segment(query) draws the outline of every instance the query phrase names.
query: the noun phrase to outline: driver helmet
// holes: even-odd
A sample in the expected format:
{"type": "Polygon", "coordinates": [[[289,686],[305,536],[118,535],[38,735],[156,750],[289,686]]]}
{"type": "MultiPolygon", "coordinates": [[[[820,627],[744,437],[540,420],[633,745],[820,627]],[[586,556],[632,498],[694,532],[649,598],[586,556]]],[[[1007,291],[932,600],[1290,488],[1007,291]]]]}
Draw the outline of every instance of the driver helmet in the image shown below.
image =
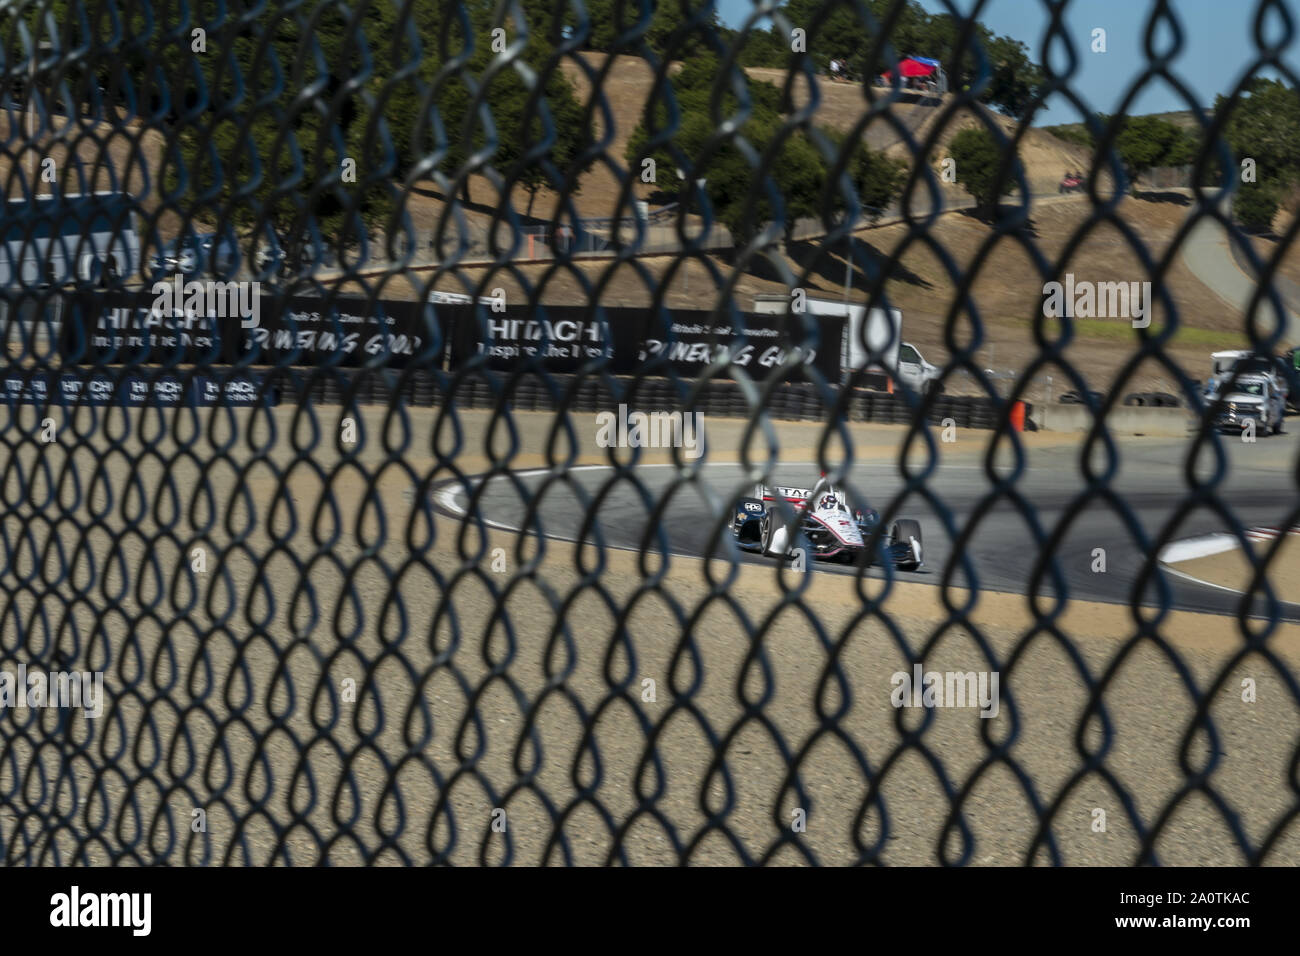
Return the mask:
{"type": "Polygon", "coordinates": [[[823,509],[833,509],[838,508],[839,502],[837,497],[834,492],[829,492],[822,497],[819,507],[823,509]]]}

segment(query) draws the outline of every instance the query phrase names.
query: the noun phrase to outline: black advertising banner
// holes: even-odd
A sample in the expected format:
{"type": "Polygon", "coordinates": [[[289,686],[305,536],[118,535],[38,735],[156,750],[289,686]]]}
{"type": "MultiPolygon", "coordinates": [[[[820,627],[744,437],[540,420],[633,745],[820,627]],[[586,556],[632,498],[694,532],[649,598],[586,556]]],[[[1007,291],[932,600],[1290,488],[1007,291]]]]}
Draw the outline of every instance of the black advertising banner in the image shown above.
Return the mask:
{"type": "MultiPolygon", "coordinates": [[[[218,365],[249,361],[256,366],[360,366],[384,355],[384,365],[401,368],[439,341],[439,353],[421,360],[440,369],[447,349],[452,369],[481,356],[491,370],[514,371],[529,363],[548,372],[573,373],[586,363],[605,357],[613,374],[636,374],[657,356],[667,360],[658,370],[691,378],[700,376],[716,358],[725,354],[757,380],[765,379],[794,352],[792,332],[802,333],[800,324],[786,314],[745,314],[743,335],[725,318],[712,318],[705,310],[673,310],[667,328],[646,309],[607,308],[604,323],[582,307],[546,307],[541,317],[522,307],[493,312],[491,305],[438,304],[427,310],[420,302],[312,297],[277,298],[260,293],[256,283],[175,282],[136,292],[78,294],[62,300],[62,353],[66,364],[115,364],[218,365]]],[[[844,319],[838,316],[799,316],[817,322],[821,337],[818,347],[799,353],[829,381],[839,381],[844,319]]],[[[803,380],[799,366],[786,370],[787,380],[803,380]]]]}
{"type": "MultiPolygon", "coordinates": [[[[739,330],[725,320],[710,320],[707,311],[685,312],[678,310],[673,313],[674,318],[668,335],[643,335],[638,343],[637,364],[643,363],[653,356],[665,355],[675,370],[684,377],[699,377],[716,358],[727,355],[754,380],[764,380],[794,353],[789,332],[791,325],[789,315],[745,314],[743,339],[739,330]]],[[[831,382],[839,381],[844,319],[839,317],[808,316],[818,323],[820,342],[817,348],[800,350],[804,363],[815,367],[831,382]]],[[[784,373],[787,380],[803,380],[799,367],[793,366],[784,373]]]]}
{"type": "Polygon", "coordinates": [[[51,307],[58,309],[60,349],[65,364],[153,364],[186,365],[223,363],[229,361],[227,339],[230,323],[193,310],[159,308],[159,296],[149,289],[137,292],[79,293],[52,302],[51,307]]]}
{"type": "Polygon", "coordinates": [[[143,406],[243,406],[280,404],[276,389],[266,387],[259,377],[244,375],[193,375],[188,377],[178,372],[145,375],[134,373],[115,377],[104,372],[80,373],[41,370],[32,372],[14,371],[0,381],[0,403],[44,405],[143,406]]]}
{"type": "MultiPolygon", "coordinates": [[[[250,359],[254,365],[359,366],[387,352],[387,365],[400,368],[427,347],[431,337],[421,303],[343,298],[295,297],[281,300],[261,292],[257,283],[203,282],[163,283],[139,292],[96,292],[67,296],[61,303],[61,352],[67,364],[229,364],[250,359]]],[[[441,365],[441,350],[430,364],[441,365]]]]}
{"type": "MultiPolygon", "coordinates": [[[[615,314],[629,310],[605,309],[608,328],[584,307],[546,306],[541,317],[526,309],[510,309],[495,313],[489,305],[461,305],[443,308],[443,315],[452,316],[453,331],[451,365],[456,368],[476,356],[485,356],[488,369],[512,372],[534,359],[533,366],[557,373],[574,373],[585,363],[608,356],[614,364],[615,373],[623,373],[624,359],[636,345],[637,328],[631,328],[615,314]]],[[[644,323],[644,313],[638,313],[637,318],[644,323]]]]}
{"type": "MultiPolygon", "coordinates": [[[[487,368],[510,372],[529,360],[549,372],[572,373],[586,362],[608,355],[610,371],[617,375],[638,373],[654,356],[665,356],[670,367],[682,377],[699,377],[718,355],[728,354],[755,379],[764,379],[791,353],[790,319],[787,315],[746,314],[744,339],[726,319],[711,319],[705,310],[673,310],[668,330],[645,309],[604,308],[605,326],[582,307],[547,307],[541,319],[521,309],[494,313],[485,305],[478,312],[471,306],[455,306],[451,358],[454,367],[476,356],[486,356],[487,368]]],[[[839,381],[844,318],[816,316],[822,343],[804,357],[831,381],[839,381]]],[[[803,378],[796,367],[785,373],[791,381],[803,378]]]]}
{"type": "Polygon", "coordinates": [[[441,367],[443,337],[436,338],[429,327],[430,320],[445,325],[444,307],[435,307],[431,320],[420,302],[335,298],[331,299],[296,297],[275,302],[270,296],[263,296],[261,315],[241,321],[235,333],[239,344],[235,357],[241,360],[251,354],[254,364],[316,366],[330,364],[358,367],[386,354],[385,366],[402,367],[429,348],[431,341],[440,343],[436,356],[424,359],[426,364],[441,367]]]}

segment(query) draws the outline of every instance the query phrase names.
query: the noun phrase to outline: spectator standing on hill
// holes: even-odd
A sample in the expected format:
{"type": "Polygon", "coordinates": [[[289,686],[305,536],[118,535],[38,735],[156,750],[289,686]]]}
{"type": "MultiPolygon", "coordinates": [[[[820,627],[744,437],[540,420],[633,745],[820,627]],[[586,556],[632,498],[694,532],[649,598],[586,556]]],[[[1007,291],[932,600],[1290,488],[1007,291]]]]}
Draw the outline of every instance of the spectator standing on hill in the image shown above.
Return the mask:
{"type": "Polygon", "coordinates": [[[829,65],[830,75],[832,81],[838,82],[839,78],[840,67],[838,59],[832,58],[829,65]]]}

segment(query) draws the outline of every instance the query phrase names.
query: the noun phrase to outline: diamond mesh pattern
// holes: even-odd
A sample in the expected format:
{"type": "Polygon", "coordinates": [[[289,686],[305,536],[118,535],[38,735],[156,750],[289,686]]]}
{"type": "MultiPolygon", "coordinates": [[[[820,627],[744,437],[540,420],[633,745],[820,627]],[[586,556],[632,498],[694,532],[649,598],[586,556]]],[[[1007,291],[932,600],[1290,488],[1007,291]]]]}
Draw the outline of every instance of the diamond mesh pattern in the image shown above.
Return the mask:
{"type": "MultiPolygon", "coordinates": [[[[887,306],[886,281],[922,248],[940,267],[951,292],[943,318],[947,383],[965,377],[994,413],[975,437],[983,497],[961,515],[935,484],[941,397],[897,391],[909,429],[895,457],[899,494],[877,504],[886,519],[922,511],[952,544],[934,587],[888,571],[852,579],[747,564],[728,542],[732,503],[757,479],[772,479],[790,444],[776,410],[821,421],[807,441],[818,467],[869,494],[854,466],[872,455],[854,429],[864,372],[845,386],[793,358],[762,380],[726,357],[695,379],[652,357],[617,375],[607,354],[561,372],[522,358],[510,372],[480,356],[448,360],[451,315],[485,338],[494,310],[427,302],[431,291],[489,298],[504,289],[512,315],[540,321],[569,305],[608,337],[614,306],[633,307],[662,339],[682,289],[709,323],[745,330],[749,275],[788,290],[844,267],[843,250],[861,216],[849,151],[819,128],[827,83],[812,52],[789,54],[781,122],[768,139],[746,135],[754,88],[737,62],[740,46],[772,27],[814,50],[831,15],[855,17],[873,40],[853,65],[874,76],[909,51],[895,48],[903,4],[820,3],[810,23],[758,2],[737,34],[723,32],[713,5],[682,2],[675,29],[663,30],[654,3],[17,0],[0,11],[0,171],[7,201],[5,408],[0,410],[0,669],[102,671],[103,716],[40,707],[0,709],[0,856],[8,864],[1235,862],[1294,860],[1300,694],[1292,662],[1277,647],[1286,613],[1266,574],[1284,535],[1254,557],[1253,597],[1241,605],[1235,642],[1214,658],[1179,643],[1187,630],[1155,555],[1208,507],[1245,543],[1245,529],[1225,494],[1221,443],[1205,417],[1185,452],[1189,484],[1172,520],[1147,528],[1118,488],[1119,445],[1106,426],[1144,367],[1156,362],[1202,413],[1198,387],[1167,347],[1180,326],[1166,278],[1199,220],[1242,236],[1212,192],[1195,189],[1185,226],[1155,254],[1123,216],[1118,127],[1096,124],[1085,219],[1055,262],[1042,252],[1031,183],[1013,151],[1035,119],[996,123],[978,99],[994,70],[967,12],[957,18],[952,48],[934,52],[973,65],[973,83],[942,98],[929,122],[901,110],[906,91],[866,84],[846,142],[874,136],[899,144],[911,161],[889,250],[853,253],[859,300],[887,306]],[[1083,394],[1091,386],[1071,360],[1072,323],[1031,316],[1035,353],[1007,391],[982,364],[987,317],[973,289],[995,248],[1011,243],[1047,282],[1064,271],[1093,229],[1113,227],[1130,247],[1167,320],[1133,335],[1131,356],[1098,407],[1066,501],[1046,516],[1028,488],[1024,441],[1011,413],[1042,371],[1083,394]],[[261,285],[264,317],[280,319],[292,297],[320,298],[324,331],[346,336],[346,316],[411,302],[407,350],[230,352],[233,326],[211,347],[116,350],[75,337],[97,296],[140,294],[153,255],[190,234],[212,235],[229,253],[222,278],[261,285]],[[1083,641],[1065,620],[1072,591],[1061,545],[1092,507],[1121,519],[1139,556],[1127,616],[1110,642],[1083,641]],[[955,121],[974,115],[1003,148],[998,175],[1018,186],[971,257],[950,251],[936,228],[944,193],[937,163],[955,121]],[[592,458],[590,410],[647,402],[741,420],[733,435],[741,463],[712,480],[731,447],[652,465],[625,451],[592,458]],[[999,672],[1002,720],[889,707],[889,674],[915,665],[999,672]],[[637,216],[641,172],[626,156],[615,75],[620,59],[648,63],[643,157],[666,148],[681,172],[669,222],[637,216]],[[1020,547],[1035,555],[1021,599],[1028,625],[995,626],[980,615],[982,529],[999,508],[1024,519],[1020,547]],[[711,49],[720,58],[705,145],[686,152],[673,63],[711,49]],[[90,401],[92,379],[118,396],[175,381],[182,390],[248,381],[277,402],[158,405],[90,401]],[[724,230],[705,187],[713,159],[731,151],[752,169],[749,229],[724,230]],[[773,171],[796,138],[831,165],[813,215],[792,208],[773,171]],[[91,234],[114,235],[131,263],[126,213],[103,227],[83,207],[36,196],[123,195],[141,246],[137,268],[107,270],[91,234]],[[1222,705],[1245,672],[1273,697],[1268,742],[1246,734],[1222,705]],[[22,248],[44,229],[63,233],[60,275],[22,271],[22,248]],[[677,551],[672,532],[684,499],[694,506],[704,561],[677,551]],[[600,29],[617,57],[582,53],[600,29]],[[1093,807],[1109,808],[1113,833],[1098,836],[1093,807]],[[1207,456],[1220,464],[1207,479],[1190,464],[1207,456]],[[796,228],[811,251],[783,254],[796,228]]],[[[1255,62],[1242,64],[1242,84],[1201,127],[1194,181],[1237,162],[1223,136],[1249,76],[1271,67],[1296,86],[1280,55],[1293,42],[1293,13],[1278,2],[1258,3],[1255,62]]],[[[1145,67],[1119,113],[1150,83],[1195,100],[1179,77],[1185,39],[1174,3],[1152,2],[1145,67]]],[[[1286,309],[1275,279],[1300,218],[1264,262],[1243,238],[1239,250],[1261,279],[1243,329],[1258,350],[1283,343],[1286,309]]],[[[1049,19],[1039,100],[1059,95],[1089,115],[1072,84],[1085,53],[1066,26],[1068,3],[1042,2],[1049,19]]],[[[793,317],[789,342],[824,346],[811,315],[793,317]]],[[[1279,527],[1300,524],[1300,502],[1278,504],[1279,527]]]]}

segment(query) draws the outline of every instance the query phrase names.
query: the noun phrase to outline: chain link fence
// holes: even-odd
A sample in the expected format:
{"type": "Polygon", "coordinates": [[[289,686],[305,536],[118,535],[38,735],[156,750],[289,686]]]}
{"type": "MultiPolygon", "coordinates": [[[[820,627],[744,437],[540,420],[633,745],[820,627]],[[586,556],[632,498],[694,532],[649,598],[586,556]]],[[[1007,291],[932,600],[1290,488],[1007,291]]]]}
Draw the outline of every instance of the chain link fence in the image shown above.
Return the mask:
{"type": "MultiPolygon", "coordinates": [[[[988,4],[758,2],[726,25],[713,4],[259,0],[180,4],[103,0],[16,0],[0,8],[0,179],[5,185],[0,516],[0,860],[29,865],[892,863],[1288,863],[1298,859],[1300,704],[1287,542],[1300,517],[1288,438],[1248,445],[1215,433],[1223,406],[1205,395],[1183,344],[1207,354],[1231,333],[1262,355],[1294,343],[1271,279],[1292,269],[1293,223],[1253,246],[1212,190],[1185,196],[1180,222],[1213,221],[1257,273],[1252,295],[1207,332],[1188,322],[1178,224],[1161,243],[1133,223],[1120,124],[1092,121],[1095,150],[1043,139],[1033,127],[1049,98],[1092,116],[1075,87],[1089,43],[1069,2],[1024,2],[1044,26],[1038,67],[978,25],[988,4]],[[1129,272],[1093,280],[1150,281],[1157,320],[1093,342],[1091,321],[1039,307],[1095,230],[1122,240],[1129,272]],[[806,497],[778,489],[818,485],[820,474],[853,502],[863,543],[847,565],[808,560],[806,497]],[[1168,438],[1124,439],[1156,425],[1120,403],[1153,365],[1179,394],[1168,438]],[[1214,532],[1242,582],[1216,585],[1168,552],[1214,532]],[[950,92],[927,99],[881,77],[913,54],[942,63],[950,92]],[[961,130],[981,131],[993,148],[981,196],[965,198],[974,168],[945,169],[961,130]],[[628,410],[658,413],[679,430],[651,449],[628,433],[628,410]],[[755,553],[745,502],[762,514],[761,548],[779,528],[801,543],[784,561],[755,553]],[[1075,398],[1043,419],[1025,400],[1043,372],[1075,398]],[[908,378],[896,352],[904,335],[926,344],[936,378],[908,378]],[[1081,191],[1056,199],[1056,182],[1076,162],[1087,171],[1081,191]],[[900,300],[907,325],[868,333],[900,300]],[[790,310],[762,311],[756,297],[790,296],[790,310]],[[924,533],[926,560],[915,569],[907,539],[924,533]],[[703,416],[703,445],[685,440],[691,415],[703,416]],[[831,57],[862,82],[827,80],[831,57]],[[1083,433],[1040,430],[1068,415],[1083,433]]],[[[1269,70],[1295,98],[1290,5],[1262,1],[1241,81],[1208,116],[1183,83],[1184,6],[1155,0],[1133,84],[1164,83],[1194,112],[1195,158],[1188,183],[1237,166],[1232,120],[1252,96],[1246,79],[1269,70]]]]}

